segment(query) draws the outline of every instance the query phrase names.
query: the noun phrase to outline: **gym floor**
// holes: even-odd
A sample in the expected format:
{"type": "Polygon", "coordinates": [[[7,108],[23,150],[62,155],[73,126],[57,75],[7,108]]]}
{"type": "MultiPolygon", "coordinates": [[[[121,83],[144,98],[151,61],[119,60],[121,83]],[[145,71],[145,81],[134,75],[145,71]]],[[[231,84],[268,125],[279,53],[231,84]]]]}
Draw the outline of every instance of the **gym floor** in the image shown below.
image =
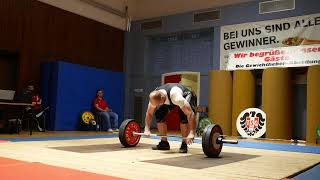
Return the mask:
{"type": "Polygon", "coordinates": [[[157,144],[159,140],[156,138],[142,138],[136,148],[123,148],[119,142],[117,135],[100,132],[50,132],[40,133],[36,132],[31,138],[25,131],[21,134],[17,135],[1,135],[0,152],[1,179],[43,179],[44,176],[48,179],[107,179],[177,179],[221,179],[280,179],[294,176],[299,172],[316,165],[320,162],[320,150],[319,146],[298,146],[283,142],[264,142],[242,141],[237,145],[224,145],[219,158],[212,159],[206,158],[202,151],[201,142],[197,142],[189,147],[189,153],[185,154],[178,153],[180,143],[177,138],[170,139],[171,151],[155,151],[151,150],[151,146],[157,144]],[[50,177],[46,176],[50,173],[50,177]]]}

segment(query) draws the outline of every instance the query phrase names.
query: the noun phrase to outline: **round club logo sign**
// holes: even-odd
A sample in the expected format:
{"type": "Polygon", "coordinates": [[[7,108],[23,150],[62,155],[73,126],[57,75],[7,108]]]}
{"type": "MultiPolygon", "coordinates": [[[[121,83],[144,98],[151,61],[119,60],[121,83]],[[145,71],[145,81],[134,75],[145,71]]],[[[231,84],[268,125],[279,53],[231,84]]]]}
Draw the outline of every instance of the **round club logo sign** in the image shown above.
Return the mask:
{"type": "Polygon", "coordinates": [[[237,124],[236,122],[237,129],[239,133],[242,137],[253,138],[258,138],[262,136],[266,131],[266,115],[261,109],[255,108],[248,108],[240,113],[237,119],[237,124]]]}

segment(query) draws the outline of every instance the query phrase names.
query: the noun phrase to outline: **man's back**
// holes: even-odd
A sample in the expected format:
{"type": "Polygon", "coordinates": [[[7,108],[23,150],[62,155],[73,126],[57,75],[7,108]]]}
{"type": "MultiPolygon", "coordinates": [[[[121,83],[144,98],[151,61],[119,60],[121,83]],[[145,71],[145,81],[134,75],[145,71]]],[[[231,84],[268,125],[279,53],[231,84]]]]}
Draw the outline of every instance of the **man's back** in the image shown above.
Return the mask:
{"type": "Polygon", "coordinates": [[[32,101],[32,92],[26,89],[25,89],[17,95],[15,99],[17,102],[27,103],[31,103],[32,101]]]}

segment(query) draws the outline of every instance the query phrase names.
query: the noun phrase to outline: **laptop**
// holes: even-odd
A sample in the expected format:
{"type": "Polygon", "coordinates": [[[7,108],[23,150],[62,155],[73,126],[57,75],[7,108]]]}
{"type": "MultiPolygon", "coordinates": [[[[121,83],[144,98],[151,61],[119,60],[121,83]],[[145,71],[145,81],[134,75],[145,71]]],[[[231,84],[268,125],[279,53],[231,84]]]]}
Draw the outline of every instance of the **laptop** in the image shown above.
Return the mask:
{"type": "Polygon", "coordinates": [[[13,101],[14,99],[15,91],[11,90],[4,90],[0,89],[0,101],[13,101]]]}

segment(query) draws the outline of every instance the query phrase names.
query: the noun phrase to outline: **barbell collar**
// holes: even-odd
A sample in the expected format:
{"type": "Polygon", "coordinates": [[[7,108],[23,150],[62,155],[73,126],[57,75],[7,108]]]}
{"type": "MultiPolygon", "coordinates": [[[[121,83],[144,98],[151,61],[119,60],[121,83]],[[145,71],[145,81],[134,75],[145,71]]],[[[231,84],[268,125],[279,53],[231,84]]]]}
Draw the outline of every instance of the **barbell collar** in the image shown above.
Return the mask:
{"type": "Polygon", "coordinates": [[[236,140],[231,140],[223,139],[222,137],[218,137],[216,142],[219,144],[225,143],[226,144],[238,144],[238,141],[236,140]]]}

